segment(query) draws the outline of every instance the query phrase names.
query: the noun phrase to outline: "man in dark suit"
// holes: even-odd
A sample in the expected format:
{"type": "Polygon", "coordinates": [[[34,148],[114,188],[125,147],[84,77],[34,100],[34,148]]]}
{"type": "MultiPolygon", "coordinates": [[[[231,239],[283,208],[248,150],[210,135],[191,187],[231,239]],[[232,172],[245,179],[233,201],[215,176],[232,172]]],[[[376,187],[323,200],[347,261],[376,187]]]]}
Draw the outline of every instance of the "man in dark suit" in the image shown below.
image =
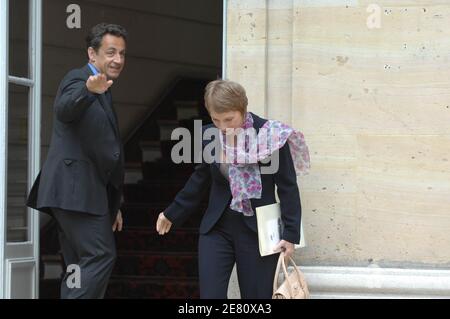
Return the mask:
{"type": "Polygon", "coordinates": [[[124,157],[122,144],[120,138],[117,117],[113,107],[110,87],[119,76],[124,66],[127,31],[119,25],[101,23],[93,27],[86,40],[89,63],[81,68],[70,71],[61,81],[54,103],[54,122],[52,137],[47,158],[29,194],[27,205],[37,210],[51,214],[57,221],[60,243],[66,265],[76,270],[73,274],[66,273],[61,284],[61,298],[103,298],[116,258],[116,250],[113,232],[122,228],[122,218],[120,210],[124,173],[124,157]],[[79,285],[67,285],[79,269],[79,285]]]}

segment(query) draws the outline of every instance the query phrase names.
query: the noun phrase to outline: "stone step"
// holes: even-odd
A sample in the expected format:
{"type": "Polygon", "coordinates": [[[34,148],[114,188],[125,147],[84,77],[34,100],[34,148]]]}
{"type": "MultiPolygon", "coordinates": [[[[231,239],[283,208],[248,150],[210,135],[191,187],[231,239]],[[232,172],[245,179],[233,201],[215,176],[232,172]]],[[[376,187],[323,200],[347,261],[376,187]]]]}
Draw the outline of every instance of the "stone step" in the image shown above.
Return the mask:
{"type": "Polygon", "coordinates": [[[154,251],[167,252],[196,253],[198,249],[198,228],[189,228],[171,229],[170,232],[162,236],[155,231],[156,224],[149,224],[148,227],[142,227],[136,228],[125,226],[122,232],[115,232],[117,249],[121,251],[130,251],[139,252],[154,251]]]}
{"type": "MultiPolygon", "coordinates": [[[[123,210],[123,215],[124,223],[125,227],[135,228],[140,227],[147,229],[154,229],[159,213],[164,211],[167,207],[169,203],[159,203],[156,202],[152,203],[128,203],[124,205],[123,210]]],[[[192,228],[199,227],[201,219],[206,209],[206,202],[199,205],[198,211],[189,216],[187,220],[183,223],[183,227],[192,228]]]]}
{"type": "Polygon", "coordinates": [[[145,202],[149,203],[156,202],[165,202],[169,203],[173,200],[176,195],[184,186],[185,182],[174,183],[168,182],[164,183],[160,183],[143,181],[143,182],[135,184],[129,184],[125,185],[124,190],[124,198],[126,202],[145,202]]]}
{"type": "Polygon", "coordinates": [[[199,118],[200,116],[200,106],[199,102],[195,100],[191,101],[181,101],[177,100],[179,101],[174,101],[175,109],[176,107],[177,120],[183,120],[195,118],[199,118]]]}
{"type": "Polygon", "coordinates": [[[159,141],[139,141],[139,146],[142,152],[142,162],[154,162],[160,160],[163,156],[161,148],[161,142],[159,141]]]}
{"type": "Polygon", "coordinates": [[[152,277],[130,276],[125,276],[117,277],[113,276],[110,281],[105,298],[120,298],[141,299],[145,298],[152,299],[195,299],[199,298],[199,287],[197,279],[190,279],[172,278],[168,277],[164,278],[152,277]]]}
{"type": "Polygon", "coordinates": [[[159,252],[161,251],[151,252],[119,251],[113,273],[116,276],[125,276],[129,275],[134,276],[164,276],[188,278],[198,278],[198,258],[196,253],[166,252],[159,252]]]}
{"type": "Polygon", "coordinates": [[[158,120],[157,123],[160,129],[159,136],[160,141],[167,141],[171,140],[171,135],[173,131],[174,130],[180,127],[179,121],[177,120],[158,120]]]}
{"type": "Polygon", "coordinates": [[[176,164],[166,161],[160,161],[158,162],[146,162],[142,164],[142,168],[143,180],[150,180],[163,179],[167,180],[178,179],[187,180],[194,171],[194,164],[183,164],[185,163],[176,164]]]}
{"type": "Polygon", "coordinates": [[[134,163],[126,163],[125,166],[125,170],[124,183],[127,184],[132,184],[140,182],[143,178],[143,173],[142,164],[141,162],[138,162],[134,163]]]}

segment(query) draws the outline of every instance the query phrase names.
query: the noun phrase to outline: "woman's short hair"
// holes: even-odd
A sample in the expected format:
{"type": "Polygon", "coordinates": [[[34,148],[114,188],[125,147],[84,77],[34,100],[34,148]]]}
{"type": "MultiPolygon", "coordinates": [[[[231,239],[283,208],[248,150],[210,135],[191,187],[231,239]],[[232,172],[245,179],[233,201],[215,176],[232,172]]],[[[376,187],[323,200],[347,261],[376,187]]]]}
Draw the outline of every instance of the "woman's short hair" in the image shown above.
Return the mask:
{"type": "Polygon", "coordinates": [[[220,79],[208,83],[205,89],[205,93],[204,98],[205,102],[205,106],[210,114],[212,110],[217,113],[222,113],[230,111],[238,111],[244,114],[247,112],[248,101],[245,90],[240,84],[229,80],[224,80],[220,79]]]}

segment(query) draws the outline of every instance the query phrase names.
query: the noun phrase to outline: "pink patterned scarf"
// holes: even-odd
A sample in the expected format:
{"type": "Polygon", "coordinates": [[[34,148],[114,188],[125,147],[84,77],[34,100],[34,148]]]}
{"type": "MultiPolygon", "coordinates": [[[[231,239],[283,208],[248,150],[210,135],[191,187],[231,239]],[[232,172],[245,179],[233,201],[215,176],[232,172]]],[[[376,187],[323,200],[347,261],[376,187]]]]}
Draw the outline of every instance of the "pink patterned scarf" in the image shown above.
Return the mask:
{"type": "MultiPolygon", "coordinates": [[[[282,147],[288,142],[296,173],[296,175],[306,174],[310,167],[310,162],[309,151],[302,133],[279,121],[269,120],[261,127],[257,135],[253,127],[253,118],[250,112],[247,112],[242,129],[235,134],[238,136],[236,146],[231,143],[226,143],[229,135],[221,134],[221,143],[225,156],[226,162],[230,163],[228,170],[229,179],[232,198],[230,208],[236,211],[242,212],[245,216],[251,216],[254,214],[251,204],[250,199],[254,198],[258,199],[261,198],[262,185],[261,184],[261,173],[259,168],[258,161],[266,160],[274,152],[282,147]]],[[[227,133],[232,132],[227,129],[227,133]]]]}

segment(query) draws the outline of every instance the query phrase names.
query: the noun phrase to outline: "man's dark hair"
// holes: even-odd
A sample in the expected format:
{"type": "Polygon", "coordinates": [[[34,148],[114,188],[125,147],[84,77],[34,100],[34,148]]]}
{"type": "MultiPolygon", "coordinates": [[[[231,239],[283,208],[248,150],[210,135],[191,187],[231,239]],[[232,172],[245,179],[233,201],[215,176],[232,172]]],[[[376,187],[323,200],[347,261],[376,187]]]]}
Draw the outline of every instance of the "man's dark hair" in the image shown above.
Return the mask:
{"type": "Polygon", "coordinates": [[[109,34],[119,37],[122,37],[126,42],[128,34],[124,27],[116,24],[101,23],[96,25],[91,29],[89,34],[86,38],[87,48],[91,47],[97,52],[101,45],[102,40],[104,35],[109,34]]]}

